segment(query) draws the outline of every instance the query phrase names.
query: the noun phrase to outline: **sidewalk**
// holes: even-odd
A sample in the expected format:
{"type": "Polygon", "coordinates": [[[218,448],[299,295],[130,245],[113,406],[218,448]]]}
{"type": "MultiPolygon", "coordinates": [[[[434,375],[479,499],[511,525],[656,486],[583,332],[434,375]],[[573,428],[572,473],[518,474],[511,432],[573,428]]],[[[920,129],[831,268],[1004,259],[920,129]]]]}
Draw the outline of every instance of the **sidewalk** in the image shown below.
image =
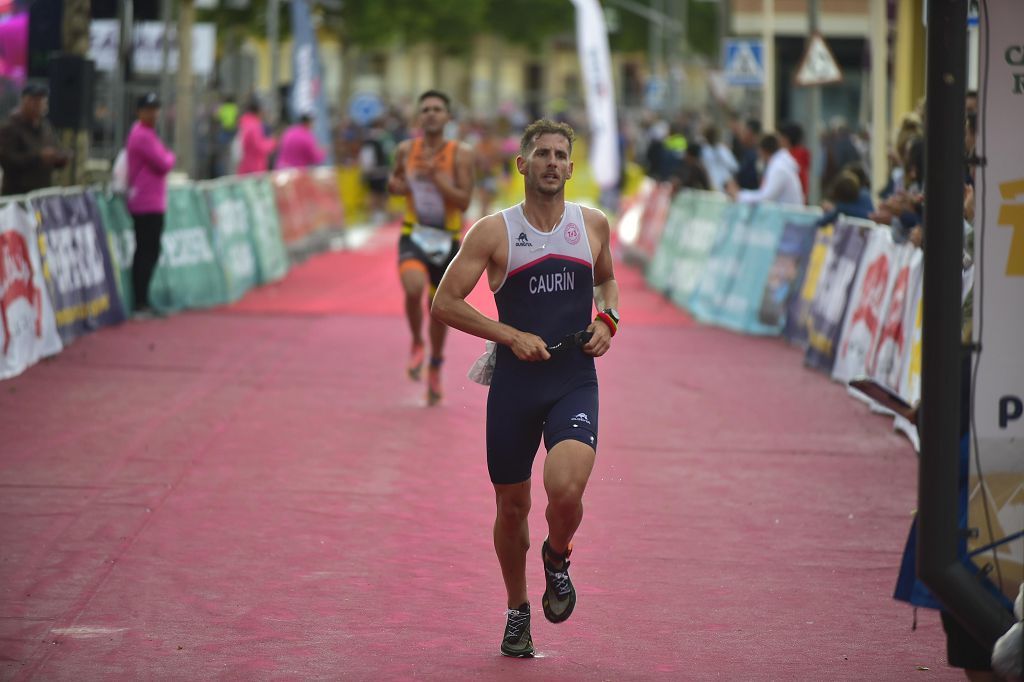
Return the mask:
{"type": "MultiPolygon", "coordinates": [[[[777,341],[744,337],[700,326],[644,288],[637,273],[619,264],[624,325],[610,354],[598,362],[602,391],[600,449],[572,562],[580,602],[571,621],[555,627],[540,618],[541,571],[537,555],[544,532],[542,487],[536,481],[529,571],[538,659],[517,661],[498,656],[505,598],[491,544],[493,500],[483,457],[485,389],[464,379],[483,342],[453,332],[446,370],[446,400],[440,408],[423,408],[425,387],[403,376],[408,342],[395,270],[395,231],[381,231],[360,249],[314,256],[277,285],[260,288],[232,307],[104,329],[0,387],[0,678],[41,680],[194,679],[893,680],[962,680],[946,663],[938,614],[922,610],[914,633],[911,609],[890,599],[915,497],[916,462],[910,446],[823,376],[802,368],[800,354],[777,341]]],[[[471,300],[492,313],[493,301],[479,288],[471,300]]]]}

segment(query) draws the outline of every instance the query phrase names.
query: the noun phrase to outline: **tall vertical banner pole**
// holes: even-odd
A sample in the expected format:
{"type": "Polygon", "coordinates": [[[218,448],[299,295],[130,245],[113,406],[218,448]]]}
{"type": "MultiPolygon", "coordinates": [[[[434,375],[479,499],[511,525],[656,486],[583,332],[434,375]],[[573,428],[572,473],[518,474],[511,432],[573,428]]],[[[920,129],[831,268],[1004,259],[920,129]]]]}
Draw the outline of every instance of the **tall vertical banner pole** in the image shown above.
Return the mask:
{"type": "Polygon", "coordinates": [[[597,0],[572,0],[576,10],[576,39],[581,68],[584,77],[586,101],[591,134],[590,151],[590,161],[595,180],[600,188],[607,189],[616,186],[620,173],[620,164],[614,88],[612,79],[610,54],[606,27],[602,10],[597,0]]]}

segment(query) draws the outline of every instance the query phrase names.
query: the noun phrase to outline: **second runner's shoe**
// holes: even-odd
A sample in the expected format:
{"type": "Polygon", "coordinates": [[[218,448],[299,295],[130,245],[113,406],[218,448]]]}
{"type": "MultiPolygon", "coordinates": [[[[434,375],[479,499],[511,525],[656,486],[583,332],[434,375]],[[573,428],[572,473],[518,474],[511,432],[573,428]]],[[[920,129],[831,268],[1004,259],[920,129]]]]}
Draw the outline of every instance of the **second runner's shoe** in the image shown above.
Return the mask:
{"type": "Polygon", "coordinates": [[[414,381],[419,381],[425,357],[425,348],[422,343],[418,344],[413,343],[407,368],[407,372],[410,379],[414,381]]]}
{"type": "Polygon", "coordinates": [[[554,559],[554,554],[550,549],[546,538],[542,546],[542,557],[545,575],[546,588],[542,600],[542,604],[545,617],[552,623],[559,623],[565,621],[572,613],[576,603],[576,593],[569,577],[568,570],[570,563],[568,559],[572,551],[571,544],[562,557],[561,566],[554,559]]]}
{"type": "Polygon", "coordinates": [[[430,360],[427,375],[427,402],[429,406],[436,406],[442,399],[441,376],[441,367],[443,363],[443,358],[436,358],[432,357],[430,360]]]}
{"type": "Polygon", "coordinates": [[[529,603],[524,603],[516,609],[507,609],[506,614],[506,625],[501,647],[501,653],[506,656],[515,657],[532,657],[535,652],[530,630],[530,618],[529,603]]]}

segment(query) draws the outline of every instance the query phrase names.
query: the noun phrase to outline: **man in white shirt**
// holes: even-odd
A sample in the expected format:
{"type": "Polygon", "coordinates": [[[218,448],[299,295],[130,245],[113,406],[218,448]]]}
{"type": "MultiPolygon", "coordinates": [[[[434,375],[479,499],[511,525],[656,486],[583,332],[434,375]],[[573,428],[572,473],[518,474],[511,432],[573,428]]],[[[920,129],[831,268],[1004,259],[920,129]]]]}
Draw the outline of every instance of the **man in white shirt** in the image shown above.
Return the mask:
{"type": "Polygon", "coordinates": [[[769,133],[762,136],[759,146],[762,159],[766,164],[761,185],[757,190],[740,190],[734,181],[728,185],[727,191],[731,197],[742,203],[753,203],[767,201],[784,204],[804,205],[804,196],[799,176],[799,168],[797,162],[787,150],[781,147],[777,136],[769,133]]]}

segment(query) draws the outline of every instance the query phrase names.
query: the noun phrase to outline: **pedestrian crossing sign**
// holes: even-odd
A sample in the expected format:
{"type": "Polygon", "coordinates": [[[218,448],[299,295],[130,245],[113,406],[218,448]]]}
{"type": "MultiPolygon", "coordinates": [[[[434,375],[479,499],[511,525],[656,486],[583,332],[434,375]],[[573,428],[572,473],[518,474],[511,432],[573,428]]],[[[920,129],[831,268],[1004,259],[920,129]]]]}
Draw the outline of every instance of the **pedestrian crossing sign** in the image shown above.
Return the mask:
{"type": "Polygon", "coordinates": [[[725,43],[723,72],[728,85],[743,86],[762,86],[764,81],[764,53],[762,40],[753,39],[727,39],[725,43]]]}
{"type": "Polygon", "coordinates": [[[821,34],[816,33],[812,35],[795,77],[795,83],[799,86],[811,86],[842,82],[842,75],[838,65],[821,34]]]}

